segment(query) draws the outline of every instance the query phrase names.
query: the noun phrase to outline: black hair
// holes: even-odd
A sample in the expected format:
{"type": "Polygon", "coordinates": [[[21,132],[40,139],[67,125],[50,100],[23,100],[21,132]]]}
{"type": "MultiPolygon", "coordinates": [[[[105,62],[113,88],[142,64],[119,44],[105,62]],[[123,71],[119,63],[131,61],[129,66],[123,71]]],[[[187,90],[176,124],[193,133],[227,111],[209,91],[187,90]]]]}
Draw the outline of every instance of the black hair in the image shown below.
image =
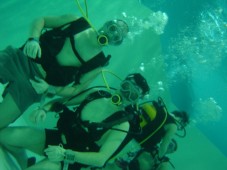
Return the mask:
{"type": "Polygon", "coordinates": [[[183,133],[181,134],[176,133],[177,136],[183,138],[186,136],[186,131],[185,127],[186,127],[188,123],[189,125],[189,114],[188,116],[187,112],[183,111],[178,111],[176,110],[171,113],[182,120],[176,120],[175,118],[175,121],[177,125],[177,129],[183,133]]]}
{"type": "Polygon", "coordinates": [[[183,111],[180,111],[176,110],[171,113],[177,117],[181,118],[181,123],[185,125],[185,127],[188,123],[189,125],[189,116],[187,112],[183,111]]]}
{"type": "Polygon", "coordinates": [[[145,78],[139,73],[133,73],[135,74],[130,74],[124,79],[127,80],[133,79],[135,81],[136,85],[138,85],[142,90],[142,95],[145,95],[149,93],[150,89],[150,88],[145,78]]]}

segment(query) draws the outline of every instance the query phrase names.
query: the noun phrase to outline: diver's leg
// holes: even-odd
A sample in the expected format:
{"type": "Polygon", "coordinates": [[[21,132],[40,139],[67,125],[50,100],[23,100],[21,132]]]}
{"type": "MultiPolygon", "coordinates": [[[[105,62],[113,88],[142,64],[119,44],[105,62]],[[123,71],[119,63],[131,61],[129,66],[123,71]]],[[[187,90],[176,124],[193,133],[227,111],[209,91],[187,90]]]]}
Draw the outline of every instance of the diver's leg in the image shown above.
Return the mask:
{"type": "Polygon", "coordinates": [[[0,145],[1,145],[11,153],[15,158],[21,167],[23,169],[27,167],[27,156],[25,150],[26,149],[27,149],[38,154],[43,155],[43,151],[45,146],[45,131],[43,130],[33,128],[29,127],[7,127],[9,128],[5,128],[0,131],[0,145]]]}
{"type": "Polygon", "coordinates": [[[146,152],[142,152],[137,159],[138,159],[139,167],[139,169],[144,170],[150,170],[154,168],[152,168],[154,165],[154,161],[152,157],[151,158],[151,154],[145,151],[146,152]]]}
{"type": "Polygon", "coordinates": [[[9,156],[9,153],[5,150],[7,149],[3,148],[0,144],[0,170],[19,170],[18,164],[14,161],[14,158],[13,160],[10,154],[9,156]]]}
{"type": "Polygon", "coordinates": [[[4,99],[0,105],[0,129],[7,127],[9,124],[13,122],[21,115],[21,111],[20,110],[14,101],[14,100],[10,94],[8,92],[4,98],[4,99]]]}
{"type": "Polygon", "coordinates": [[[52,162],[47,159],[42,160],[44,161],[39,162],[36,164],[24,170],[61,170],[61,163],[59,162],[52,162]]]}

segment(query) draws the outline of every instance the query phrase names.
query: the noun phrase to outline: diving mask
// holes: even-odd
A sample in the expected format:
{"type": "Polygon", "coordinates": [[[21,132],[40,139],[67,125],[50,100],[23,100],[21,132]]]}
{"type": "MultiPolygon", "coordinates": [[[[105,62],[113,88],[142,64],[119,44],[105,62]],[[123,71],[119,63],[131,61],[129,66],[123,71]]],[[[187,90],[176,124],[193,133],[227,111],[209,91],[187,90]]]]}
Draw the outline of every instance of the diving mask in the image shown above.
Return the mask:
{"type": "Polygon", "coordinates": [[[141,90],[132,82],[128,80],[126,80],[121,83],[121,87],[120,90],[124,98],[126,98],[128,101],[133,102],[137,101],[140,97],[141,93],[141,90]]]}
{"type": "Polygon", "coordinates": [[[99,31],[99,32],[102,39],[104,35],[105,36],[107,40],[106,40],[107,42],[101,44],[107,45],[106,44],[116,45],[120,45],[122,43],[123,39],[126,35],[128,30],[126,23],[122,24],[124,22],[120,20],[112,20],[114,21],[109,21],[104,24],[104,25],[99,31]]]}

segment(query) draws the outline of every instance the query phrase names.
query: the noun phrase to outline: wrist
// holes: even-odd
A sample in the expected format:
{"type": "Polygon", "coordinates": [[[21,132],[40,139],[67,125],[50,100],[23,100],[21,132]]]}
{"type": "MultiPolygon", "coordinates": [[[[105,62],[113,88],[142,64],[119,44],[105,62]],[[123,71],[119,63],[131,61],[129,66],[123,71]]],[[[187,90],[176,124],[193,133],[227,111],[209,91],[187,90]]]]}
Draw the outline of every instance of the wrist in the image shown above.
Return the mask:
{"type": "Polygon", "coordinates": [[[72,164],[76,162],[76,157],[75,152],[69,149],[68,148],[65,152],[65,156],[64,161],[69,163],[72,164]]]}
{"type": "Polygon", "coordinates": [[[43,107],[39,106],[38,105],[38,110],[41,110],[46,113],[49,111],[43,107]]]}
{"type": "Polygon", "coordinates": [[[56,95],[56,90],[54,86],[50,85],[49,85],[46,91],[46,94],[50,97],[52,97],[56,95]]]}
{"type": "Polygon", "coordinates": [[[40,43],[39,38],[35,37],[30,37],[26,40],[29,42],[30,41],[34,41],[38,43],[40,43]]]}

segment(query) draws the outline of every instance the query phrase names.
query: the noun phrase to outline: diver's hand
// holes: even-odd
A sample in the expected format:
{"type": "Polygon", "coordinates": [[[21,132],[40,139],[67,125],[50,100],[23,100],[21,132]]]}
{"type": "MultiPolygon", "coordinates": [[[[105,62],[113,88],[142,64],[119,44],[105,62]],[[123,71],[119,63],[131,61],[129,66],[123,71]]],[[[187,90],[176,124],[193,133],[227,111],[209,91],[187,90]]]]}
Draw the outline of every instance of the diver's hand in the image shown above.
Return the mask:
{"type": "Polygon", "coordinates": [[[36,57],[41,58],[41,48],[38,40],[34,38],[29,38],[26,43],[23,50],[24,54],[29,57],[35,59],[36,57]]]}
{"type": "Polygon", "coordinates": [[[49,145],[47,149],[44,150],[44,151],[46,154],[49,160],[55,162],[59,162],[64,160],[65,156],[65,149],[63,147],[59,146],[57,146],[49,145]]]}
{"type": "Polygon", "coordinates": [[[30,79],[30,82],[35,90],[38,94],[42,94],[46,92],[47,92],[48,89],[50,85],[44,80],[38,77],[35,77],[35,80],[30,79]]]}
{"type": "Polygon", "coordinates": [[[46,110],[40,107],[38,107],[33,111],[32,112],[30,115],[30,120],[31,122],[36,124],[40,122],[44,122],[46,118],[47,112],[46,110]]]}

